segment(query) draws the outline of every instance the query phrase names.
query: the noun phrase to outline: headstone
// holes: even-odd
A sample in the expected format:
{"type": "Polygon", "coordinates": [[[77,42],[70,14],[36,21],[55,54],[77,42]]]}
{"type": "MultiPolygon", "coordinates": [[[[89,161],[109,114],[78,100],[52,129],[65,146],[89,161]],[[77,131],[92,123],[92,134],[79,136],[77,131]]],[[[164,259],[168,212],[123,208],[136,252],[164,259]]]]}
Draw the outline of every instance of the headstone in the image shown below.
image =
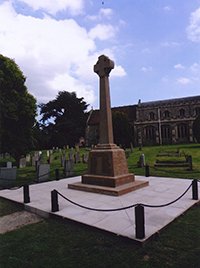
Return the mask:
{"type": "Polygon", "coordinates": [[[74,161],[74,153],[70,148],[69,156],[69,160],[74,161]]]}
{"type": "Polygon", "coordinates": [[[12,162],[7,162],[7,168],[12,168],[12,162]]]}
{"type": "Polygon", "coordinates": [[[31,162],[32,166],[35,166],[36,158],[35,156],[32,156],[31,162]]]}
{"type": "Polygon", "coordinates": [[[31,158],[30,154],[27,154],[26,157],[26,161],[28,164],[31,160],[31,158]]]}
{"type": "Polygon", "coordinates": [[[192,156],[190,155],[188,155],[186,159],[187,163],[188,162],[190,172],[193,168],[192,161],[192,156]]]}
{"type": "Polygon", "coordinates": [[[67,155],[63,154],[61,156],[61,167],[64,167],[65,162],[66,158],[66,156],[67,155]]]}
{"type": "Polygon", "coordinates": [[[19,168],[23,168],[26,167],[26,158],[24,157],[25,158],[21,158],[19,162],[19,168]]]}
{"type": "Polygon", "coordinates": [[[145,165],[145,155],[143,154],[141,154],[139,158],[138,164],[137,162],[138,167],[144,167],[145,165]]]}
{"type": "Polygon", "coordinates": [[[88,163],[88,153],[86,153],[82,155],[82,162],[84,163],[88,163]]]}
{"type": "Polygon", "coordinates": [[[130,144],[131,154],[133,152],[134,148],[133,149],[133,144],[132,143],[130,144]]]}
{"type": "Polygon", "coordinates": [[[37,178],[38,182],[40,182],[47,181],[49,179],[50,173],[50,165],[48,164],[40,164],[39,166],[38,164],[37,171],[37,178]]]}
{"type": "Polygon", "coordinates": [[[5,187],[12,186],[12,185],[16,179],[17,172],[17,168],[15,167],[9,168],[5,167],[1,167],[0,170],[0,185],[5,187]]]}
{"type": "Polygon", "coordinates": [[[75,154],[75,163],[80,163],[80,154],[81,153],[77,152],[75,154]]]}
{"type": "Polygon", "coordinates": [[[34,154],[35,160],[38,160],[40,155],[38,151],[35,151],[34,154]]]}
{"type": "Polygon", "coordinates": [[[74,164],[72,160],[65,160],[64,167],[64,175],[68,177],[73,175],[73,168],[74,164]]]}

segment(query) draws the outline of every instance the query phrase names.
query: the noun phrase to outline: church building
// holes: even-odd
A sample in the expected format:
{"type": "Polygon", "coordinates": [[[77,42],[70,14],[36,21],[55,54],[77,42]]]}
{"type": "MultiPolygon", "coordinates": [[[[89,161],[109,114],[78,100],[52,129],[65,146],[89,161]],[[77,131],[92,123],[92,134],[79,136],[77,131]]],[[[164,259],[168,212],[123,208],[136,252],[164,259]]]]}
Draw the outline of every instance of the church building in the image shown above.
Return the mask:
{"type": "MultiPolygon", "coordinates": [[[[147,145],[178,144],[179,143],[190,143],[195,142],[193,134],[193,123],[195,119],[200,113],[200,96],[194,96],[192,97],[178,98],[174,99],[146,102],[139,101],[137,105],[132,105],[112,108],[112,111],[117,111],[126,113],[128,117],[129,122],[132,126],[134,130],[134,146],[147,145]]],[[[92,110],[89,115],[87,122],[86,135],[86,144],[90,146],[98,143],[99,110],[92,110]]]]}

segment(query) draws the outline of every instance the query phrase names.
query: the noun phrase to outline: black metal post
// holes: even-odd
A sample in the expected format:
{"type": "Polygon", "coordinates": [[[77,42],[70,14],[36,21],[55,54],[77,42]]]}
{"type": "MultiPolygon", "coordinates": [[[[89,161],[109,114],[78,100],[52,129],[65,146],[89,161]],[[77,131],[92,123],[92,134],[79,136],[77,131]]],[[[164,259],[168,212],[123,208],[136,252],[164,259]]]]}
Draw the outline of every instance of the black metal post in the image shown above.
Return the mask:
{"type": "Polygon", "coordinates": [[[136,238],[141,239],[143,239],[145,236],[145,224],[144,211],[144,207],[141,205],[137,205],[135,208],[135,228],[136,238]]]}
{"type": "Polygon", "coordinates": [[[195,179],[193,179],[192,184],[192,196],[193,200],[198,200],[198,181],[195,179]]]}
{"type": "Polygon", "coordinates": [[[148,177],[150,176],[150,169],[148,164],[146,164],[145,167],[145,176],[148,177]]]}
{"type": "Polygon", "coordinates": [[[23,191],[24,203],[30,203],[29,187],[29,186],[30,185],[24,185],[23,187],[23,191]]]}
{"type": "Polygon", "coordinates": [[[59,169],[56,169],[55,172],[55,176],[56,180],[59,180],[59,169]]]}
{"type": "Polygon", "coordinates": [[[56,190],[52,190],[54,191],[51,191],[51,202],[52,212],[56,212],[59,211],[58,196],[58,194],[56,190]]]}

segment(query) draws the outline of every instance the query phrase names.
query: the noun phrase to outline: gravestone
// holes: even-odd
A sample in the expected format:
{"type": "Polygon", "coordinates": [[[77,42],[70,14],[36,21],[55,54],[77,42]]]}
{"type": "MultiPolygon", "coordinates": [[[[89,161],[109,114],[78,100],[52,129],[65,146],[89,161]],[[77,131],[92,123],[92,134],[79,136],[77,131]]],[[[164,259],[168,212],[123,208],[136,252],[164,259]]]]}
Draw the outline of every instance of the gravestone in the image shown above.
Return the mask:
{"type": "Polygon", "coordinates": [[[74,161],[74,153],[72,149],[70,149],[69,154],[69,160],[74,161]]]}
{"type": "Polygon", "coordinates": [[[31,162],[32,166],[35,166],[36,161],[36,157],[34,156],[32,156],[31,162]]]}
{"type": "Polygon", "coordinates": [[[31,158],[30,154],[27,154],[26,157],[26,162],[29,163],[30,163],[31,159],[31,158]]]}
{"type": "Polygon", "coordinates": [[[82,163],[88,163],[88,153],[86,153],[82,155],[82,163]]]}
{"type": "Polygon", "coordinates": [[[145,155],[143,154],[141,154],[139,158],[138,164],[137,162],[138,167],[144,167],[145,165],[145,155]]]}
{"type": "Polygon", "coordinates": [[[66,158],[66,154],[62,154],[61,157],[61,167],[64,167],[65,162],[66,158]]]}
{"type": "Polygon", "coordinates": [[[9,168],[12,168],[12,162],[7,162],[7,166],[5,167],[9,168]]]}
{"type": "Polygon", "coordinates": [[[12,186],[14,182],[16,179],[17,171],[17,167],[13,167],[9,168],[5,167],[1,167],[0,170],[0,185],[5,187],[12,186]]]}
{"type": "Polygon", "coordinates": [[[26,158],[24,157],[25,158],[21,158],[19,162],[19,168],[23,168],[26,167],[26,158]]]}
{"type": "Polygon", "coordinates": [[[40,164],[39,166],[38,164],[37,171],[37,178],[38,182],[40,182],[47,181],[49,179],[50,173],[50,165],[48,164],[40,164]]]}
{"type": "Polygon", "coordinates": [[[50,151],[48,149],[46,152],[47,158],[51,157],[50,156],[50,151]]]}
{"type": "Polygon", "coordinates": [[[73,175],[74,171],[73,173],[73,168],[74,164],[72,160],[65,160],[64,167],[64,175],[68,177],[73,175]]]}
{"type": "Polygon", "coordinates": [[[75,154],[75,163],[80,163],[80,153],[77,151],[75,154]]]}
{"type": "Polygon", "coordinates": [[[91,150],[89,154],[88,165],[88,173],[82,176],[82,182],[67,185],[71,189],[81,190],[86,191],[118,196],[148,185],[148,181],[135,181],[134,174],[128,173],[128,167],[126,159],[124,150],[115,145],[113,141],[113,136],[112,117],[110,101],[109,79],[109,75],[111,71],[114,67],[114,62],[107,57],[102,54],[98,59],[97,63],[94,67],[94,72],[97,73],[100,79],[100,123],[99,130],[100,136],[99,143],[96,147],[91,150]]]}

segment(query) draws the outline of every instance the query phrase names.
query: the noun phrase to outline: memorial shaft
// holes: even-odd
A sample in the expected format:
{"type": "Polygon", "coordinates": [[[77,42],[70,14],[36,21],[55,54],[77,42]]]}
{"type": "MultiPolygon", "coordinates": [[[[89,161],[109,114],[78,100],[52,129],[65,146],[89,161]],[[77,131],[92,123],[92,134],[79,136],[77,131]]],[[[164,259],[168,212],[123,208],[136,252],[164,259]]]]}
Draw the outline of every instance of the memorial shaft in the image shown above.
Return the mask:
{"type": "Polygon", "coordinates": [[[111,107],[110,96],[109,79],[109,75],[110,71],[114,68],[114,62],[112,61],[107,57],[103,55],[101,55],[98,59],[97,63],[94,67],[94,72],[98,74],[100,78],[100,131],[99,129],[100,135],[99,144],[113,144],[113,136],[112,117],[111,107]]]}

